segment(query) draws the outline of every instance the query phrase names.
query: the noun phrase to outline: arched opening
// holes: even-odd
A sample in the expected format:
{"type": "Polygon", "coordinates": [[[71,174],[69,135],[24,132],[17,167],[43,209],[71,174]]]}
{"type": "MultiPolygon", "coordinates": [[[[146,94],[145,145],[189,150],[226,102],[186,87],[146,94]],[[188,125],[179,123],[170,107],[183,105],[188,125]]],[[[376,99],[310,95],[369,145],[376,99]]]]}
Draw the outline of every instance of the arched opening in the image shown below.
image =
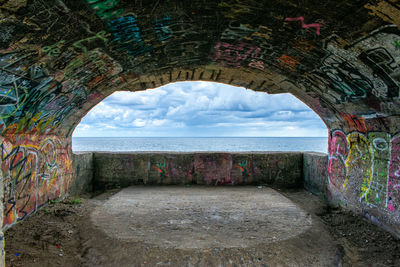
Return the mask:
{"type": "Polygon", "coordinates": [[[327,152],[327,130],[321,119],[308,107],[296,98],[289,94],[270,95],[263,92],[257,92],[240,87],[235,87],[218,83],[202,82],[180,82],[167,85],[154,89],[137,92],[118,92],[114,93],[98,104],[85,116],[74,131],[72,144],[74,151],[174,151],[182,152],[201,151],[307,151],[327,152]]]}

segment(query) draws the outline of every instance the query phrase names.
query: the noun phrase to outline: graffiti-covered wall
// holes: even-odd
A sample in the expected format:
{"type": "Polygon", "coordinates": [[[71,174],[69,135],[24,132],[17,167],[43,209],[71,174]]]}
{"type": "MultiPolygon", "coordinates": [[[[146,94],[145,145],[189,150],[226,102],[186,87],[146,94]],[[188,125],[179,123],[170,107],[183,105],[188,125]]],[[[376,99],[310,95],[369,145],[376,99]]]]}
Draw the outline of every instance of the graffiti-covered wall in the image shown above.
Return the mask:
{"type": "Polygon", "coordinates": [[[359,206],[358,209],[372,208],[368,212],[373,212],[376,217],[381,217],[385,215],[389,215],[393,223],[397,223],[400,218],[399,206],[400,202],[400,140],[399,136],[393,136],[384,132],[353,132],[346,134],[340,130],[335,130],[330,133],[329,144],[328,173],[330,189],[337,199],[343,205],[359,206]],[[375,211],[381,211],[385,213],[382,216],[375,211]]]}
{"type": "Polygon", "coordinates": [[[1,166],[4,188],[4,217],[3,226],[6,227],[25,217],[35,211],[50,200],[58,198],[65,195],[72,178],[72,162],[69,148],[70,144],[64,140],[60,140],[57,136],[43,136],[27,135],[21,136],[9,135],[2,138],[1,150],[2,154],[1,157],[2,162],[1,166]]]}
{"type": "MultiPolygon", "coordinates": [[[[5,183],[5,220],[6,226],[34,211],[49,199],[63,196],[72,179],[70,138],[75,127],[91,108],[113,92],[119,90],[144,90],[177,81],[203,80],[230,84],[270,93],[289,92],[310,106],[322,119],[330,130],[329,158],[327,166],[329,186],[332,197],[353,210],[359,209],[400,230],[400,204],[398,188],[399,170],[398,137],[400,133],[400,4],[394,0],[354,1],[346,0],[306,1],[272,0],[217,0],[167,1],[89,0],[6,0],[0,2],[0,123],[2,154],[1,173],[5,183]]],[[[209,172],[214,166],[198,165],[209,172]]]]}
{"type": "Polygon", "coordinates": [[[302,185],[302,162],[303,156],[301,152],[241,153],[213,153],[209,152],[199,153],[167,153],[163,152],[155,153],[105,153],[95,152],[93,157],[94,171],[94,182],[95,189],[101,189],[140,184],[167,185],[175,184],[182,185],[198,184],[203,185],[259,185],[263,184],[283,188],[295,188],[302,185]]]}

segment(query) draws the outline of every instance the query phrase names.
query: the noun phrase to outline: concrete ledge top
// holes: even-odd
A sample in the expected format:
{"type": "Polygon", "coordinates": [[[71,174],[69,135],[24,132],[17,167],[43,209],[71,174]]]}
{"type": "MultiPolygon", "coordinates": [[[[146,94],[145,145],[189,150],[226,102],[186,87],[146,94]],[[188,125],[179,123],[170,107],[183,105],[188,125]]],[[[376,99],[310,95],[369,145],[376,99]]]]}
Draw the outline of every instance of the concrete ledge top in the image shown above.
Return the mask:
{"type": "MultiPolygon", "coordinates": [[[[230,151],[190,151],[186,152],[168,151],[81,151],[77,152],[72,152],[75,154],[83,154],[87,153],[102,154],[295,154],[310,153],[312,152],[290,151],[242,151],[238,152],[230,151]]],[[[319,154],[323,155],[323,152],[319,154]]]]}
{"type": "Polygon", "coordinates": [[[75,155],[78,155],[91,154],[95,152],[87,151],[73,151],[74,156],[75,155]]]}
{"type": "Polygon", "coordinates": [[[328,156],[328,154],[326,153],[319,152],[305,151],[304,154],[307,154],[315,156],[328,156]]]}
{"type": "Polygon", "coordinates": [[[231,151],[187,151],[183,152],[173,151],[73,151],[73,154],[79,155],[92,153],[95,154],[182,154],[186,155],[193,154],[308,154],[318,156],[327,156],[327,153],[308,151],[237,151],[239,152],[231,151]]]}

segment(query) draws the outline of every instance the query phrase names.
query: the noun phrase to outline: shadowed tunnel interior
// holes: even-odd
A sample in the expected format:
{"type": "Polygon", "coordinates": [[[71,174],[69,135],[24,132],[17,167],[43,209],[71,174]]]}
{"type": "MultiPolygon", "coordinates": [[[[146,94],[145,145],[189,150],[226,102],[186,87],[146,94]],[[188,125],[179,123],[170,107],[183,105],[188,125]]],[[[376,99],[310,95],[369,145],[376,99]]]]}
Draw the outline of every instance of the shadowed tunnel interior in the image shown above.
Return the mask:
{"type": "Polygon", "coordinates": [[[399,235],[400,231],[400,140],[399,132],[400,36],[400,4],[394,0],[349,1],[328,0],[323,2],[312,0],[299,1],[277,0],[260,1],[246,0],[193,1],[63,0],[9,0],[0,2],[0,70],[1,172],[4,185],[4,214],[3,227],[7,228],[29,215],[50,200],[66,196],[75,176],[72,166],[71,136],[74,128],[91,108],[116,90],[139,91],[178,81],[214,81],[272,93],[289,92],[311,107],[322,119],[329,129],[329,155],[327,167],[328,194],[331,201],[365,215],[399,235]]]}

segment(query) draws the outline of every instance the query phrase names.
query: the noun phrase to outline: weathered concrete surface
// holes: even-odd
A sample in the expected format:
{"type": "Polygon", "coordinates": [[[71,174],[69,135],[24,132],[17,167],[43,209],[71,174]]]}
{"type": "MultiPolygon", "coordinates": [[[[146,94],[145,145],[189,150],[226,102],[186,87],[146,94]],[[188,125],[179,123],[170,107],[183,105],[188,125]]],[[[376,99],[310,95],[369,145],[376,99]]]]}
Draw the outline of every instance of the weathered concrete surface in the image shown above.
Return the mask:
{"type": "Polygon", "coordinates": [[[75,177],[68,191],[68,195],[78,195],[89,192],[93,192],[93,175],[94,171],[93,166],[93,153],[89,152],[82,152],[78,153],[73,153],[72,160],[73,158],[73,168],[75,177]]]}
{"type": "Polygon", "coordinates": [[[327,200],[328,196],[328,175],[326,167],[328,163],[328,155],[323,153],[311,152],[305,152],[303,155],[303,170],[304,188],[308,191],[322,198],[323,199],[327,200]]]}
{"type": "Polygon", "coordinates": [[[72,158],[71,143],[68,138],[63,138],[53,135],[42,135],[36,134],[38,129],[33,129],[30,134],[20,135],[9,135],[2,137],[2,155],[1,168],[4,187],[4,210],[3,229],[8,227],[32,213],[42,206],[46,204],[51,200],[65,197],[68,189],[73,180],[74,174],[72,167],[72,158]]]}
{"type": "Polygon", "coordinates": [[[270,188],[222,188],[196,187],[192,188],[180,187],[135,187],[125,188],[92,212],[92,223],[103,229],[110,237],[122,240],[137,242],[138,241],[157,246],[184,249],[219,247],[223,248],[240,247],[245,248],[263,243],[270,243],[282,241],[296,236],[308,230],[312,225],[312,221],[308,214],[270,188]]]}
{"type": "Polygon", "coordinates": [[[189,184],[220,185],[265,184],[283,188],[301,187],[302,183],[302,173],[303,155],[299,152],[260,152],[238,153],[167,153],[163,152],[155,153],[102,153],[94,152],[94,183],[96,189],[112,188],[118,186],[124,187],[135,184],[154,184],[158,185],[189,184]]]}
{"type": "MultiPolygon", "coordinates": [[[[337,266],[341,261],[340,251],[322,223],[294,204],[288,199],[270,188],[244,187],[205,187],[201,186],[185,187],[140,187],[134,186],[122,190],[107,200],[98,201],[98,205],[91,214],[91,222],[100,234],[96,240],[86,242],[84,246],[88,251],[85,257],[89,262],[95,261],[98,265],[107,266],[246,266],[337,266]],[[107,237],[101,237],[104,233],[107,237]]],[[[95,233],[88,231],[91,236],[95,233]]]]}
{"type": "MultiPolygon", "coordinates": [[[[4,261],[5,263],[5,251],[4,246],[5,244],[4,239],[4,235],[2,229],[0,229],[0,267],[1,267],[5,266],[4,261]]],[[[4,203],[4,189],[3,178],[0,174],[0,203],[4,203]]],[[[0,205],[0,222],[4,221],[3,220],[4,212],[4,205],[0,205]]]]}

